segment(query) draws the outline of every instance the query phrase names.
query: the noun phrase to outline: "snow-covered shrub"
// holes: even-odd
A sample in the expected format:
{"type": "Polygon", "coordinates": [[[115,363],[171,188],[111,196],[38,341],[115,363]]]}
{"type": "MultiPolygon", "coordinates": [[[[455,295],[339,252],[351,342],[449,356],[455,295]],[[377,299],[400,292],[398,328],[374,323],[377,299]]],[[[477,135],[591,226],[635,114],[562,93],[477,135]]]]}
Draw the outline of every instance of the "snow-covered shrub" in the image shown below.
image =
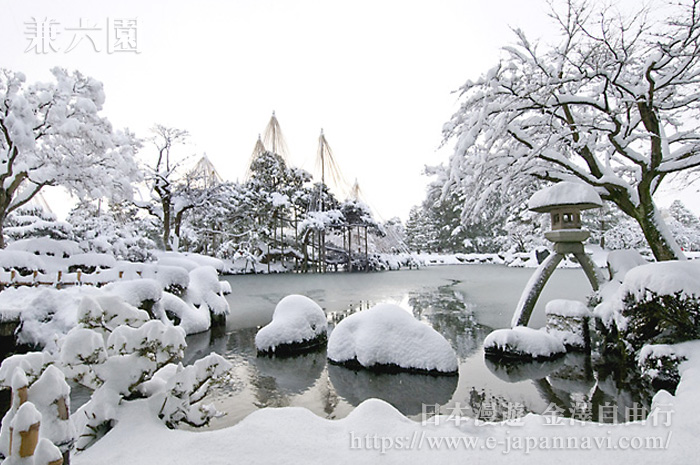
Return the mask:
{"type": "Polygon", "coordinates": [[[116,266],[117,262],[115,258],[111,254],[97,253],[86,253],[82,254],[75,254],[69,257],[67,260],[68,271],[72,273],[79,270],[85,273],[93,273],[98,270],[110,269],[116,266]]]}
{"type": "Polygon", "coordinates": [[[154,313],[160,316],[161,319],[165,318],[175,325],[183,328],[187,334],[193,334],[202,332],[208,330],[211,325],[211,316],[207,308],[203,307],[197,307],[184,301],[179,297],[164,291],[161,298],[154,308],[154,313]]]}
{"type": "Polygon", "coordinates": [[[77,429],[80,435],[75,447],[82,450],[110,430],[117,418],[117,411],[124,401],[158,395],[157,405],[170,405],[171,411],[160,416],[171,427],[182,421],[198,425],[205,423],[217,412],[201,404],[201,400],[208,391],[209,387],[226,373],[231,366],[223,358],[213,355],[199,361],[194,368],[178,366],[185,347],[185,331],[181,328],[167,325],[161,321],[135,317],[132,307],[124,305],[118,308],[125,313],[115,317],[114,310],[105,311],[96,299],[86,299],[80,306],[80,325],[75,328],[60,342],[57,360],[60,367],[74,381],[95,390],[90,401],[81,407],[75,416],[77,429]],[[123,323],[115,327],[109,324],[116,321],[123,323]]]}
{"type": "Polygon", "coordinates": [[[164,399],[158,415],[168,427],[173,428],[180,423],[185,423],[191,426],[203,426],[212,418],[220,414],[210,405],[200,403],[214,382],[219,382],[227,377],[231,366],[227,361],[217,354],[211,354],[206,357],[198,360],[192,365],[185,367],[178,363],[173,375],[167,380],[164,391],[161,395],[164,399]]]}
{"type": "Polygon", "coordinates": [[[658,389],[664,389],[673,392],[680,380],[679,365],[683,362],[687,360],[686,356],[678,352],[674,346],[662,344],[663,345],[647,345],[642,348],[639,354],[638,363],[643,375],[651,380],[653,386],[658,389]]]}
{"type": "Polygon", "coordinates": [[[212,318],[212,325],[220,325],[224,323],[226,316],[230,311],[228,303],[226,299],[223,295],[221,286],[218,279],[218,274],[215,268],[208,266],[201,266],[189,271],[190,283],[184,299],[199,308],[205,308],[210,314],[212,318]]]}
{"type": "Polygon", "coordinates": [[[72,235],[72,228],[70,224],[62,221],[58,221],[56,215],[39,206],[23,206],[8,214],[4,228],[4,233],[8,236],[9,242],[32,237],[48,237],[52,239],[69,239],[72,235]]]}
{"type": "Polygon", "coordinates": [[[302,352],[315,349],[327,343],[327,322],[325,313],[319,305],[309,298],[301,295],[289,295],[280,300],[274,311],[271,323],[259,330],[255,339],[255,344],[258,352],[264,354],[281,354],[302,352]]]}
{"type": "Polygon", "coordinates": [[[153,318],[158,318],[153,311],[154,305],[160,300],[163,292],[161,285],[155,280],[151,279],[138,279],[136,280],[127,280],[111,283],[104,287],[105,291],[116,295],[132,306],[146,311],[153,318]]]}
{"type": "Polygon", "coordinates": [[[0,268],[8,272],[14,270],[22,276],[28,276],[35,272],[45,272],[46,266],[40,258],[29,252],[18,250],[14,250],[0,249],[0,268]]]}
{"type": "Polygon", "coordinates": [[[184,267],[158,264],[145,267],[141,275],[144,278],[154,279],[160,284],[164,291],[181,297],[189,286],[189,270],[184,267]]]}
{"type": "Polygon", "coordinates": [[[410,371],[435,374],[456,374],[458,369],[456,354],[446,339],[431,327],[415,319],[410,312],[396,305],[390,304],[379,304],[367,310],[356,313],[345,318],[337,325],[329,337],[328,346],[328,358],[331,362],[352,367],[361,367],[383,371],[410,371]]]}
{"type": "Polygon", "coordinates": [[[484,341],[484,350],[486,355],[498,359],[509,359],[542,360],[552,359],[564,355],[566,351],[564,344],[558,339],[544,331],[522,326],[517,326],[511,329],[503,329],[495,330],[486,337],[484,341]]]}
{"type": "Polygon", "coordinates": [[[80,248],[77,242],[69,240],[58,240],[47,237],[38,237],[19,240],[8,244],[5,250],[18,250],[32,253],[36,255],[53,256],[51,257],[67,258],[72,255],[80,253],[80,248]]]}
{"type": "Polygon", "coordinates": [[[152,259],[156,244],[152,239],[155,228],[152,219],[141,216],[133,205],[123,204],[112,204],[107,208],[84,200],[69,213],[68,221],[73,227],[74,236],[84,251],[110,254],[120,259],[138,262],[148,261],[152,259]]]}
{"type": "Polygon", "coordinates": [[[616,343],[610,339],[616,338],[620,341],[617,350],[630,354],[636,354],[645,344],[670,344],[700,338],[700,263],[692,262],[661,262],[647,264],[633,268],[626,273],[621,285],[615,294],[596,307],[595,313],[608,333],[608,345],[616,343]]]}

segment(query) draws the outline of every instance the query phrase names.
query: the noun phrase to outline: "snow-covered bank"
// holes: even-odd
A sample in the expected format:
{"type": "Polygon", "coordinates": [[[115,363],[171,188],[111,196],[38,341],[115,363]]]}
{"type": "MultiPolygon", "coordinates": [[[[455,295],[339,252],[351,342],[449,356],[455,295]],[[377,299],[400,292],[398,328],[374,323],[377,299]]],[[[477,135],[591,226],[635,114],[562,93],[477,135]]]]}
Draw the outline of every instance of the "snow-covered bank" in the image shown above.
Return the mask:
{"type": "Polygon", "coordinates": [[[366,400],[343,420],[325,420],[302,408],[265,409],[252,414],[236,426],[216,431],[192,432],[169,430],[153,415],[158,406],[139,401],[122,410],[117,426],[93,447],[71,459],[73,464],[147,465],[187,463],[228,464],[233,460],[243,463],[340,463],[345,464],[426,462],[441,464],[463,461],[493,465],[532,464],[560,461],[581,465],[603,457],[603,463],[630,464],[690,464],[698,453],[697,436],[700,432],[700,406],[696,400],[700,395],[700,341],[683,345],[689,359],[681,365],[681,381],[674,397],[664,390],[656,394],[649,419],[625,424],[603,424],[564,420],[554,416],[529,414],[521,419],[503,423],[475,424],[474,420],[456,415],[434,418],[424,425],[406,418],[390,405],[380,400],[366,400]]]}

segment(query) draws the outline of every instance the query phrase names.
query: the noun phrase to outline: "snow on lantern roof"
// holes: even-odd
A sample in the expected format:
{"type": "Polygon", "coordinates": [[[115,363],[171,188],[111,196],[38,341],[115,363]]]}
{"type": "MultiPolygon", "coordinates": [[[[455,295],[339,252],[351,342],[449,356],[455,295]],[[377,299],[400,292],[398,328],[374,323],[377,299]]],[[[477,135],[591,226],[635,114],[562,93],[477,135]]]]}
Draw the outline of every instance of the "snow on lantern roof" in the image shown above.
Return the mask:
{"type": "Polygon", "coordinates": [[[602,201],[600,197],[593,187],[587,184],[583,183],[563,181],[538,191],[529,199],[528,206],[529,210],[541,213],[545,213],[557,208],[562,207],[573,206],[581,210],[602,207],[602,201]]]}

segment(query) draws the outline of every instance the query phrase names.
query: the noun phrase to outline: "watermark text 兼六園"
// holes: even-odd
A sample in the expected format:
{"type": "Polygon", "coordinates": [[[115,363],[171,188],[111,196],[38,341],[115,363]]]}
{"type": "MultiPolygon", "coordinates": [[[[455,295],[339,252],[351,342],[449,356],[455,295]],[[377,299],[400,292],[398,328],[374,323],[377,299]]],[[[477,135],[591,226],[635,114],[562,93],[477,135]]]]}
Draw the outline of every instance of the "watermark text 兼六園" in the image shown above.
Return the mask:
{"type": "Polygon", "coordinates": [[[139,42],[139,23],[138,18],[110,18],[100,21],[82,18],[65,24],[53,18],[39,18],[33,17],[24,23],[25,27],[24,34],[28,42],[25,53],[45,54],[56,53],[69,53],[75,50],[112,53],[140,53],[139,42]]]}

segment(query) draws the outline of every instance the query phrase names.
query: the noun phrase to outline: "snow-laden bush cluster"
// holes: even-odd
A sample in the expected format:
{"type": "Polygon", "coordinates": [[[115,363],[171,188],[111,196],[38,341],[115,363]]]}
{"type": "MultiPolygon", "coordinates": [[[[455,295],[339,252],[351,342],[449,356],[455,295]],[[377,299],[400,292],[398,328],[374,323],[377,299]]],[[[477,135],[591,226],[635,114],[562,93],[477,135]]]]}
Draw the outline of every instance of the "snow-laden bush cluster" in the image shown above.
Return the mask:
{"type": "Polygon", "coordinates": [[[115,296],[82,296],[77,313],[77,324],[65,335],[58,338],[51,349],[8,357],[0,367],[0,386],[14,390],[12,407],[3,420],[0,435],[0,455],[9,456],[9,427],[16,424],[24,402],[31,402],[41,414],[40,436],[65,450],[83,450],[107,433],[119,420],[119,411],[135,399],[148,399],[152,406],[147,408],[171,428],[183,423],[195,426],[202,426],[218,413],[213,407],[203,404],[202,400],[212,385],[227,380],[230,364],[218,355],[212,354],[187,367],[180,363],[186,346],[184,329],[149,319],[147,312],[135,309],[115,296]],[[70,390],[67,379],[93,390],[91,398],[70,417],[70,390]],[[20,388],[27,388],[22,395],[20,388]]]}
{"type": "Polygon", "coordinates": [[[189,334],[205,331],[213,324],[223,324],[230,308],[223,293],[232,291],[227,283],[220,282],[218,272],[224,265],[220,260],[191,254],[164,254],[159,261],[151,263],[134,263],[117,260],[112,255],[97,253],[79,253],[79,247],[70,241],[36,238],[14,242],[0,252],[0,278],[4,282],[18,284],[0,293],[0,318],[4,321],[17,321],[21,323],[16,334],[18,342],[34,346],[52,345],[58,336],[66,333],[77,324],[78,304],[85,295],[101,300],[119,298],[118,306],[144,310],[150,319],[157,319],[167,324],[180,326],[189,334]]]}

